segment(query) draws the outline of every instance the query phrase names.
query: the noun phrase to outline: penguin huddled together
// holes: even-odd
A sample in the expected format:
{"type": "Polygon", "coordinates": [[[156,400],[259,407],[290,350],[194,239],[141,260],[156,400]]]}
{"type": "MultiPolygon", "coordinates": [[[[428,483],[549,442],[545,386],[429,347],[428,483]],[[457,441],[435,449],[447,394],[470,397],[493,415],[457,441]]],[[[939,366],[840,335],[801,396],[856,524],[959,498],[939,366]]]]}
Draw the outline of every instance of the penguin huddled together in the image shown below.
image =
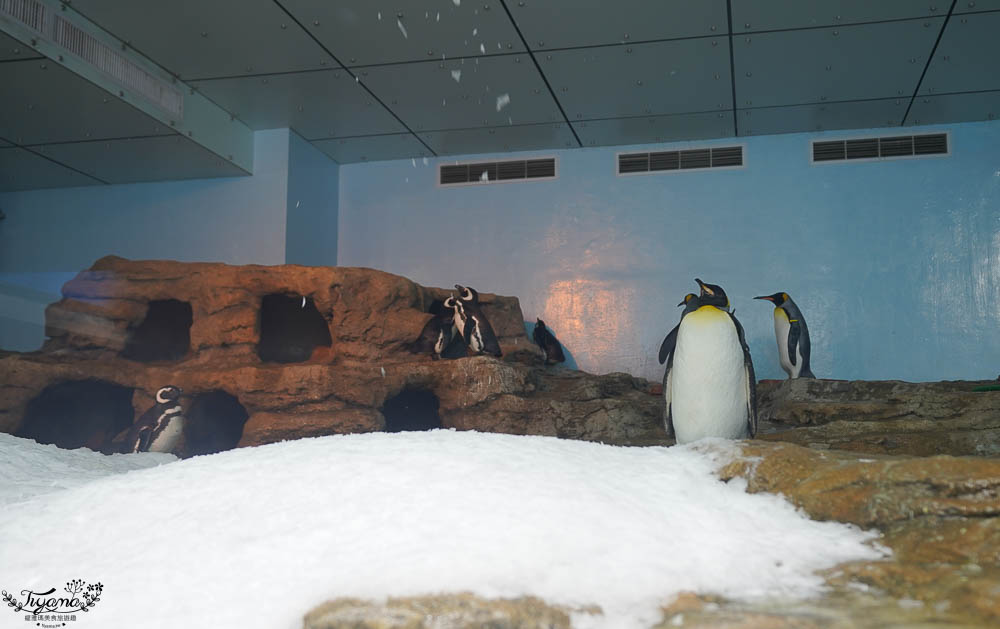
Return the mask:
{"type": "Polygon", "coordinates": [[[431,353],[432,360],[440,359],[454,338],[460,338],[470,353],[477,355],[486,354],[502,358],[502,352],[495,333],[479,302],[479,294],[475,289],[456,284],[457,294],[450,295],[443,303],[443,307],[426,323],[419,336],[408,348],[414,353],[431,353]]]}

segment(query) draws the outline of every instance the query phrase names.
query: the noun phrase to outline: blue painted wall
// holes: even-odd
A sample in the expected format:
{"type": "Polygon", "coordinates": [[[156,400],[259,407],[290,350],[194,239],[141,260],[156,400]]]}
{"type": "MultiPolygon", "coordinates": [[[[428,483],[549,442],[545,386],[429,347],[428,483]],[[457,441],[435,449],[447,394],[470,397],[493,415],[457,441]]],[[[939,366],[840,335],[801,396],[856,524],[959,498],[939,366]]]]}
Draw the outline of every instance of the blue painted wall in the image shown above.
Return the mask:
{"type": "Polygon", "coordinates": [[[337,262],[339,166],[296,133],[290,132],[287,197],[287,215],[285,239],[285,259],[286,263],[319,266],[335,266],[337,262]]]}
{"type": "Polygon", "coordinates": [[[552,181],[441,188],[435,182],[437,164],[453,160],[399,161],[341,166],[339,264],[347,266],[367,266],[405,275],[424,285],[469,284],[483,291],[519,296],[526,320],[542,316],[585,370],[597,372],[624,371],[656,380],[663,374],[655,356],[661,341],[680,316],[675,305],[685,293],[696,290],[695,277],[724,286],[745,327],[759,378],[783,378],[777,359],[770,306],[751,297],[785,290],[803,309],[813,337],[813,369],[820,378],[925,380],[996,378],[1000,370],[1000,123],[969,123],[914,131],[950,130],[952,156],[862,163],[809,164],[809,140],[859,135],[867,132],[786,135],[739,139],[746,148],[744,169],[617,177],[614,156],[620,151],[685,147],[689,144],[528,153],[516,156],[557,155],[559,178],[552,181]]]}
{"type": "Polygon", "coordinates": [[[104,255],[114,254],[133,259],[169,259],[189,261],[216,261],[237,264],[280,264],[285,262],[285,230],[289,164],[289,130],[279,129],[255,133],[255,174],[250,177],[180,181],[32,191],[0,194],[0,207],[8,217],[0,223],[0,348],[23,351],[38,349],[44,339],[44,307],[59,299],[60,285],[104,255]]]}

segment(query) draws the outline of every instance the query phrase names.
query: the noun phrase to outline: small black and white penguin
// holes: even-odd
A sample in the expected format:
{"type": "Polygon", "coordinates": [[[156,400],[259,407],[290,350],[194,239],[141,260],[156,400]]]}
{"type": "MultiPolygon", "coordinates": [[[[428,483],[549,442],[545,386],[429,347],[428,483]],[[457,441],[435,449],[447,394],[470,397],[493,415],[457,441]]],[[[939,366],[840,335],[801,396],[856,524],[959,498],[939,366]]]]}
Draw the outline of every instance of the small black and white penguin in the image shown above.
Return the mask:
{"type": "Polygon", "coordinates": [[[138,418],[129,431],[124,442],[125,453],[145,452],[171,452],[178,442],[183,432],[184,420],[179,400],[182,390],[175,386],[169,385],[159,389],[155,395],[156,403],[138,418]]]}
{"type": "Polygon", "coordinates": [[[789,379],[800,378],[816,378],[810,368],[810,340],[806,322],[800,310],[787,293],[779,292],[771,295],[759,296],[753,298],[772,302],[774,306],[774,326],[780,364],[782,368],[788,375],[789,379]]]}
{"type": "Polygon", "coordinates": [[[565,362],[566,359],[560,343],[546,326],[543,320],[536,318],[536,325],[533,332],[533,340],[543,351],[545,355],[545,364],[552,364],[565,362]]]}
{"type": "Polygon", "coordinates": [[[434,315],[424,326],[419,336],[409,347],[409,351],[413,353],[430,353],[432,360],[439,360],[450,343],[456,330],[455,317],[457,306],[454,296],[449,296],[443,303],[441,310],[434,315]]]}
{"type": "Polygon", "coordinates": [[[669,434],[675,434],[678,445],[709,437],[740,439],[755,436],[757,429],[756,381],[752,362],[742,326],[731,312],[728,298],[722,287],[696,280],[701,290],[697,298],[685,299],[685,311],[678,326],[673,348],[667,347],[665,354],[667,368],[664,378],[665,426],[669,434]]]}
{"type": "Polygon", "coordinates": [[[479,293],[473,289],[456,284],[455,288],[459,291],[457,305],[456,325],[466,344],[472,352],[480,354],[489,354],[499,358],[503,355],[493,329],[479,305],[479,293]]]}

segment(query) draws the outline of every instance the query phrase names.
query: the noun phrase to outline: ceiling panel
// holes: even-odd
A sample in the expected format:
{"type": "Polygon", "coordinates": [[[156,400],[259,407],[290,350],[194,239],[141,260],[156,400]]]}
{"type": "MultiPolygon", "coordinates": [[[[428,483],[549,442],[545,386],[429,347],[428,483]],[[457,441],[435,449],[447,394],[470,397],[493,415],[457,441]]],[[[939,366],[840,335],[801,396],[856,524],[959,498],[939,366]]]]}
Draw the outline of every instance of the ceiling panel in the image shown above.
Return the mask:
{"type": "Polygon", "coordinates": [[[728,28],[727,3],[723,0],[660,0],[656,2],[645,0],[619,0],[613,3],[593,0],[544,0],[546,1],[511,2],[507,5],[532,50],[548,50],[562,48],[706,36],[726,33],[728,28]]]}
{"type": "Polygon", "coordinates": [[[256,130],[284,127],[291,127],[307,139],[405,132],[405,127],[347,73],[341,69],[324,71],[200,81],[193,83],[201,92],[256,130]]]}
{"type": "Polygon", "coordinates": [[[874,128],[900,125],[911,99],[906,98],[859,101],[739,110],[736,117],[740,136],[819,131],[839,129],[857,129],[874,128]]]}
{"type": "Polygon", "coordinates": [[[72,170],[23,148],[0,148],[0,192],[8,192],[33,189],[100,185],[102,182],[72,170]]]}
{"type": "Polygon", "coordinates": [[[34,50],[2,32],[0,32],[0,61],[20,60],[36,58],[42,57],[34,51],[34,50]]]}
{"type": "Polygon", "coordinates": [[[342,164],[371,161],[424,157],[429,157],[433,155],[413,134],[396,134],[323,140],[317,140],[312,142],[317,148],[336,161],[342,164]]]}
{"type": "Polygon", "coordinates": [[[731,109],[724,112],[716,112],[585,121],[572,124],[584,146],[597,146],[648,143],[728,137],[733,135],[733,121],[731,109]]]}
{"type": "Polygon", "coordinates": [[[734,35],[760,31],[807,28],[904,19],[931,16],[944,16],[951,4],[945,0],[841,0],[832,2],[828,0],[769,0],[765,2],[758,0],[732,0],[733,28],[734,35]]]}
{"type": "Polygon", "coordinates": [[[260,73],[275,73],[337,66],[336,62],[272,0],[172,0],[168,2],[157,0],[74,0],[71,6],[164,67],[186,80],[260,73]]]}
{"type": "Polygon", "coordinates": [[[0,138],[0,148],[10,147],[14,145],[0,138]]]}
{"type": "Polygon", "coordinates": [[[360,71],[361,81],[367,86],[414,131],[439,130],[552,122],[562,122],[563,118],[537,70],[527,54],[487,57],[373,67],[360,71]]]}
{"type": "Polygon", "coordinates": [[[583,119],[714,111],[732,107],[728,37],[677,41],[556,51],[535,55],[542,69],[571,122],[583,119]]]}
{"type": "Polygon", "coordinates": [[[522,42],[498,0],[468,1],[464,3],[443,1],[420,3],[377,0],[340,0],[336,2],[316,2],[312,0],[283,0],[283,4],[329,50],[344,64],[350,66],[418,61],[485,54],[489,55],[525,51],[522,42]]]}
{"type": "Polygon", "coordinates": [[[32,149],[61,163],[110,183],[127,183],[151,181],[240,176],[249,174],[234,165],[216,156],[202,146],[183,136],[176,135],[171,137],[135,138],[103,141],[95,141],[39,146],[32,149]]]}
{"type": "Polygon", "coordinates": [[[173,134],[171,129],[73,73],[48,60],[0,63],[0,82],[9,94],[0,100],[0,135],[22,145],[106,138],[173,134]]]}
{"type": "Polygon", "coordinates": [[[944,18],[929,18],[919,20],[793,31],[776,32],[734,37],[737,107],[755,107],[905,96],[913,94],[944,18]]]}
{"type": "Polygon", "coordinates": [[[419,134],[422,140],[439,155],[445,155],[550,149],[575,148],[579,146],[569,126],[565,123],[551,123],[553,124],[521,125],[502,127],[428,132],[419,134]]]}
{"type": "Polygon", "coordinates": [[[991,11],[1000,10],[1000,0],[958,0],[953,13],[963,13],[983,11],[991,11]]]}
{"type": "Polygon", "coordinates": [[[1000,119],[1000,91],[962,94],[935,95],[918,97],[914,101],[906,121],[906,126],[971,121],[994,120],[1000,119]]]}
{"type": "Polygon", "coordinates": [[[1000,70],[997,66],[997,61],[1000,57],[1000,12],[955,16],[950,19],[921,85],[920,94],[991,90],[1000,89],[1000,70]]]}

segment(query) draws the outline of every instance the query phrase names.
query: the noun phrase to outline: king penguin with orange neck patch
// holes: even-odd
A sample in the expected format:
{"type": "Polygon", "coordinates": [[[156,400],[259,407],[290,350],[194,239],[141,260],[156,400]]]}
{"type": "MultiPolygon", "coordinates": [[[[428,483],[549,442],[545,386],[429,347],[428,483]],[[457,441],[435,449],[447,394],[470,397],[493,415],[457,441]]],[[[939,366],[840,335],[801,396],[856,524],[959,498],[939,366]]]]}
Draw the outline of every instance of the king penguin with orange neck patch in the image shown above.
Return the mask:
{"type": "Polygon", "coordinates": [[[775,307],[774,311],[775,333],[778,349],[779,361],[782,368],[788,375],[789,379],[800,378],[815,378],[810,367],[810,341],[805,319],[798,307],[787,293],[781,292],[770,295],[753,297],[755,298],[772,302],[775,307]]]}
{"type": "Polygon", "coordinates": [[[690,300],[678,327],[673,348],[668,352],[667,369],[664,377],[665,421],[667,431],[675,434],[677,443],[682,444],[712,437],[732,439],[755,437],[757,428],[756,387],[754,369],[742,326],[731,312],[728,298],[722,287],[696,280],[701,289],[698,298],[690,300]]]}

